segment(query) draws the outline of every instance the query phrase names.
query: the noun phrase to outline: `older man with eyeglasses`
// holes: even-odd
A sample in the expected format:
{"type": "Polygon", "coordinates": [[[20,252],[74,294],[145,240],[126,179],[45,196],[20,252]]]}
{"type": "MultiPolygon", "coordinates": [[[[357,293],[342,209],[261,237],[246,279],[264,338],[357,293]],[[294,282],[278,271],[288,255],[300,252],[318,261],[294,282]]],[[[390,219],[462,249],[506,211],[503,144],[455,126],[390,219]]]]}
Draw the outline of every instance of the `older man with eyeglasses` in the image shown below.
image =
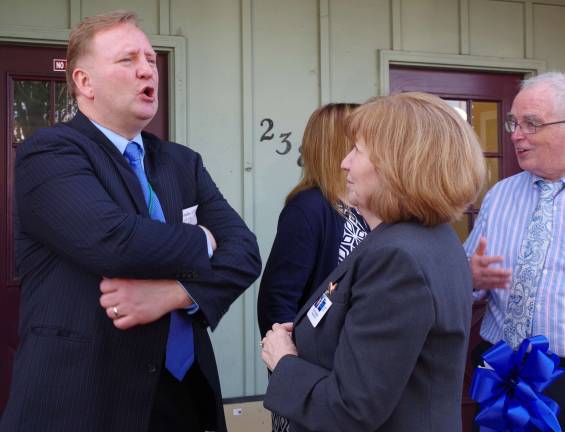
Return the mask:
{"type": "MultiPolygon", "coordinates": [[[[465,243],[465,248],[469,257],[477,297],[488,296],[489,300],[480,333],[485,342],[477,351],[482,351],[502,339],[516,349],[525,338],[536,335],[548,337],[550,350],[561,357],[561,367],[565,366],[565,259],[565,141],[565,74],[551,71],[524,81],[504,125],[511,137],[519,164],[524,171],[499,182],[486,194],[473,230],[465,243]]],[[[561,406],[560,425],[565,426],[565,376],[563,375],[547,389],[546,394],[561,406]]]]}

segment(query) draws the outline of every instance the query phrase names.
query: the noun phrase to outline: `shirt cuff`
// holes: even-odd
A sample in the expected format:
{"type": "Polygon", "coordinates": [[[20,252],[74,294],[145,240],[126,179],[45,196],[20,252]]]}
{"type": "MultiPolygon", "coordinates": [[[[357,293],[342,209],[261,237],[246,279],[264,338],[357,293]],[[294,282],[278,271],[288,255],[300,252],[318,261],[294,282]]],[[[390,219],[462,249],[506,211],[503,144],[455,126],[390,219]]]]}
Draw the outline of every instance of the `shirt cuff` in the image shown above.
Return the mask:
{"type": "Polygon", "coordinates": [[[199,305],[195,302],[194,298],[190,295],[184,284],[179,281],[176,282],[184,289],[186,293],[192,301],[193,303],[189,306],[184,309],[188,313],[186,314],[192,315],[196,313],[199,309],[199,305]]]}
{"type": "Polygon", "coordinates": [[[205,230],[201,227],[200,227],[204,233],[206,239],[207,245],[208,256],[210,259],[213,255],[213,250],[212,245],[208,236],[205,230]]]}

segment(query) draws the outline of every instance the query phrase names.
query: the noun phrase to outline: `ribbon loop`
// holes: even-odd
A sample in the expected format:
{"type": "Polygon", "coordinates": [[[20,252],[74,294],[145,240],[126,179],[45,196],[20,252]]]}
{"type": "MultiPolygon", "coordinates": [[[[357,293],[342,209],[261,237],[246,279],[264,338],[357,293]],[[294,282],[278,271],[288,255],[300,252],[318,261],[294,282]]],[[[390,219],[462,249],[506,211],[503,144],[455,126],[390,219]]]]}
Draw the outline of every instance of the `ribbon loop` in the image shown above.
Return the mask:
{"type": "Polygon", "coordinates": [[[487,351],[482,356],[486,366],[476,368],[471,385],[471,397],[481,406],[474,422],[481,427],[481,431],[520,432],[536,431],[551,432],[563,432],[557,420],[559,407],[556,402],[541,393],[565,371],[559,367],[559,357],[549,351],[549,341],[543,336],[534,336],[524,340],[515,352],[502,340],[487,351]]]}

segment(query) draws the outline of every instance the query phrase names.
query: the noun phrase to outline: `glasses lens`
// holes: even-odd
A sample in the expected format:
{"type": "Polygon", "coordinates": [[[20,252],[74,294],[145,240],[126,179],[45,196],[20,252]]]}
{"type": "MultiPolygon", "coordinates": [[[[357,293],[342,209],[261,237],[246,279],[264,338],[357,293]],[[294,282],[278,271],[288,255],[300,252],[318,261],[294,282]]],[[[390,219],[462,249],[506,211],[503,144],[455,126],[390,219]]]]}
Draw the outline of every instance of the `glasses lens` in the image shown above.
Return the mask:
{"type": "Polygon", "coordinates": [[[536,132],[536,125],[533,123],[529,121],[524,121],[521,125],[522,131],[526,134],[532,134],[536,132]]]}

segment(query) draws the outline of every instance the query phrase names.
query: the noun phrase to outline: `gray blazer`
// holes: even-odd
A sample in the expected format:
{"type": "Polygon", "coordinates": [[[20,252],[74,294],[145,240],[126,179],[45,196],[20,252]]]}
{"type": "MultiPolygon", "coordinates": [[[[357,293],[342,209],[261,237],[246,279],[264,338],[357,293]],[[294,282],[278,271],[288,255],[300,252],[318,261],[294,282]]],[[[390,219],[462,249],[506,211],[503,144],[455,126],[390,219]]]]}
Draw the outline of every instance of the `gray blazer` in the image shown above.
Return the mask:
{"type": "Polygon", "coordinates": [[[472,284],[469,266],[459,240],[449,224],[428,228],[415,223],[399,223],[391,225],[380,224],[356,250],[330,274],[296,316],[294,336],[299,355],[282,357],[272,374],[264,401],[265,407],[291,420],[291,431],[309,431],[456,432],[461,430],[461,402],[463,378],[472,306],[472,284]],[[330,282],[337,283],[337,288],[328,296],[333,304],[315,328],[306,313],[327,288],[330,282]]]}

